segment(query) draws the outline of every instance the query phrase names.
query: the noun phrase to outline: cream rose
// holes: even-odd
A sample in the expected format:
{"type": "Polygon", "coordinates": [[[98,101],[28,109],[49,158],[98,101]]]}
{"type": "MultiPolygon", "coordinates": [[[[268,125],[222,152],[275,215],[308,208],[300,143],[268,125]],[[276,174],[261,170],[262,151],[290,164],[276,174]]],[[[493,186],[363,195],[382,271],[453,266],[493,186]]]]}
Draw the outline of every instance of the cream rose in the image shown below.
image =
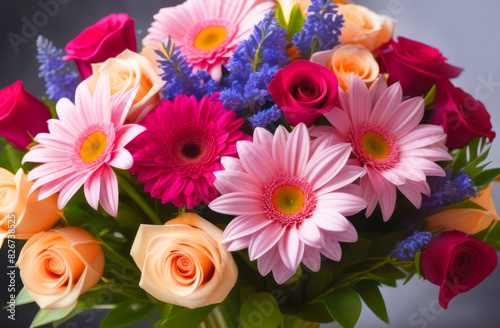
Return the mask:
{"type": "Polygon", "coordinates": [[[145,57],[129,50],[125,50],[115,58],[111,58],[100,64],[92,64],[93,73],[86,81],[91,93],[93,94],[100,76],[106,72],[109,77],[111,94],[113,95],[121,91],[124,92],[140,86],[127,117],[127,121],[138,123],[152,110],[159,104],[160,100],[159,92],[165,83],[159,76],[154,63],[145,57]]]}
{"type": "Polygon", "coordinates": [[[331,50],[319,52],[316,53],[312,56],[311,61],[320,65],[324,66],[335,73],[339,82],[339,86],[345,91],[348,92],[349,88],[349,75],[353,74],[361,78],[369,88],[379,75],[379,66],[372,53],[365,47],[358,45],[338,45],[331,50]]]}
{"type": "Polygon", "coordinates": [[[172,304],[187,307],[192,309],[222,302],[236,283],[238,273],[236,265],[231,255],[221,241],[223,231],[194,213],[185,213],[169,221],[163,226],[141,224],[131,250],[131,255],[142,273],[139,286],[158,300],[172,304]]]}
{"type": "Polygon", "coordinates": [[[37,233],[51,228],[57,223],[60,217],[57,207],[57,193],[38,202],[38,191],[36,191],[28,197],[29,192],[34,182],[28,180],[22,169],[19,169],[16,175],[0,167],[0,248],[5,238],[10,235],[9,230],[13,230],[16,239],[27,239],[37,233]]]}
{"type": "Polygon", "coordinates": [[[389,41],[392,37],[394,32],[396,21],[388,16],[377,14],[363,6],[352,4],[339,5],[338,11],[344,16],[345,24],[341,31],[340,42],[346,44],[359,44],[365,47],[371,51],[373,51],[383,44],[389,41]]]}
{"type": "Polygon", "coordinates": [[[79,295],[91,288],[100,280],[104,267],[104,254],[98,241],[86,231],[77,227],[65,227],[39,233],[30,238],[21,250],[17,264],[20,270],[20,275],[24,285],[31,296],[42,309],[61,309],[75,306],[79,295]]]}

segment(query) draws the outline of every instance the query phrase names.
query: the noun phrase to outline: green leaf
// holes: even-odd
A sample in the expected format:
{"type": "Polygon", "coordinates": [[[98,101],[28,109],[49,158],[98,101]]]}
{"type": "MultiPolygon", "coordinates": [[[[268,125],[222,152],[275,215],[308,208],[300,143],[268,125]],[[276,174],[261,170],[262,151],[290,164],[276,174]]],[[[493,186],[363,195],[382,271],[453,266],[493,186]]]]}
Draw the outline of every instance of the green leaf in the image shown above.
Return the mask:
{"type": "Polygon", "coordinates": [[[261,328],[274,328],[278,327],[281,321],[281,317],[282,315],[278,305],[274,297],[270,294],[266,292],[261,292],[259,293],[253,294],[247,298],[243,303],[240,311],[241,323],[244,328],[255,328],[257,320],[259,322],[258,327],[261,328]]]}
{"type": "Polygon", "coordinates": [[[427,94],[424,99],[425,105],[425,107],[427,107],[434,103],[437,88],[435,83],[433,86],[427,94]]]}
{"type": "Polygon", "coordinates": [[[73,309],[71,306],[70,308],[62,309],[50,310],[52,309],[40,309],[35,316],[30,326],[30,328],[40,327],[40,326],[60,320],[66,317],[73,309]]]}
{"type": "Polygon", "coordinates": [[[405,285],[413,278],[416,273],[417,272],[412,272],[412,274],[411,272],[405,280],[403,284],[404,285],[405,285]]]}
{"type": "Polygon", "coordinates": [[[374,313],[378,317],[383,321],[389,325],[389,320],[384,300],[376,282],[368,280],[363,280],[356,284],[353,288],[361,297],[366,304],[374,313]]]}
{"type": "Polygon", "coordinates": [[[6,139],[0,138],[0,167],[4,168],[8,170],[12,173],[15,174],[21,166],[21,161],[25,153],[22,151],[15,148],[8,143],[6,139]]]}
{"type": "Polygon", "coordinates": [[[301,304],[300,306],[288,307],[284,309],[284,313],[295,316],[303,320],[308,321],[320,323],[329,323],[335,321],[331,314],[327,305],[323,299],[318,301],[314,301],[310,303],[306,304],[301,304]]]}
{"type": "Polygon", "coordinates": [[[474,235],[473,237],[483,241],[489,244],[494,248],[497,250],[500,250],[500,224],[495,220],[488,228],[474,235]]]}
{"type": "Polygon", "coordinates": [[[152,303],[148,303],[138,302],[134,300],[127,300],[117,305],[117,307],[109,311],[102,321],[100,327],[103,328],[109,328],[122,327],[137,322],[141,320],[152,310],[154,306],[152,303]]]}
{"type": "Polygon", "coordinates": [[[180,327],[185,328],[197,328],[205,318],[213,309],[216,305],[210,305],[203,307],[194,309],[190,309],[178,306],[173,306],[169,312],[167,317],[162,316],[162,320],[158,321],[154,328],[176,328],[180,327]]]}
{"type": "Polygon", "coordinates": [[[34,302],[33,298],[32,298],[25,287],[23,287],[17,295],[15,299],[15,305],[17,306],[26,304],[34,302]]]}
{"type": "Polygon", "coordinates": [[[293,7],[290,15],[290,19],[287,28],[287,33],[286,38],[290,41],[293,36],[293,35],[300,31],[301,31],[303,25],[305,20],[304,16],[301,9],[299,5],[295,5],[297,6],[293,7]]]}
{"type": "Polygon", "coordinates": [[[286,19],[283,12],[281,5],[278,2],[275,9],[276,18],[278,22],[281,27],[286,29],[287,28],[287,24],[286,19]]]}
{"type": "Polygon", "coordinates": [[[414,259],[416,272],[419,276],[421,279],[423,276],[421,272],[421,251],[417,252],[414,259]]]}
{"type": "Polygon", "coordinates": [[[333,318],[344,328],[354,328],[354,327],[358,320],[361,312],[362,304],[359,295],[351,288],[343,288],[331,294],[325,301],[326,304],[333,318]]]}
{"type": "Polygon", "coordinates": [[[459,209],[476,209],[484,211],[486,211],[486,209],[478,204],[471,200],[468,200],[457,204],[453,204],[446,207],[444,210],[459,209]]]}
{"type": "Polygon", "coordinates": [[[463,147],[465,148],[460,149],[456,155],[452,168],[453,174],[454,175],[467,165],[467,147],[463,147]]]}
{"type": "Polygon", "coordinates": [[[492,169],[484,171],[473,178],[474,184],[477,186],[481,186],[489,184],[493,180],[500,175],[500,168],[494,168],[496,169],[492,169]]]}

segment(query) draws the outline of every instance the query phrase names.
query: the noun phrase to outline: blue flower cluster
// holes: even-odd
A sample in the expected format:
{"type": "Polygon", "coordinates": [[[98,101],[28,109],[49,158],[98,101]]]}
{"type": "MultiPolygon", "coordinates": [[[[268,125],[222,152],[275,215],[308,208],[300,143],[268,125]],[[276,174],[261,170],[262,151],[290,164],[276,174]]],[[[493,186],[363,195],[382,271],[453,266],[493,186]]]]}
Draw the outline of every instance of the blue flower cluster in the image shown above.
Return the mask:
{"type": "Polygon", "coordinates": [[[400,242],[396,244],[395,248],[391,251],[391,257],[400,259],[405,261],[409,261],[413,260],[417,252],[423,247],[427,246],[430,241],[431,241],[432,235],[430,232],[420,232],[414,231],[413,235],[400,242]]]}
{"type": "Polygon", "coordinates": [[[64,55],[64,51],[55,47],[52,42],[40,35],[37,40],[37,59],[40,65],[39,68],[39,77],[44,78],[46,87],[47,99],[57,101],[62,98],[67,98],[73,101],[74,99],[76,89],[81,80],[80,75],[69,67],[68,62],[62,59],[64,55]]]}
{"type": "Polygon", "coordinates": [[[166,83],[160,93],[161,99],[172,99],[181,94],[189,96],[194,95],[198,101],[204,96],[210,96],[214,93],[220,91],[220,86],[211,76],[207,71],[199,70],[193,74],[193,68],[188,64],[180,51],[175,51],[175,46],[170,39],[165,47],[165,53],[157,50],[156,53],[162,58],[156,61],[160,64],[159,66],[163,72],[159,74],[166,83]]]}
{"type": "Polygon", "coordinates": [[[270,119],[269,123],[278,119],[277,109],[267,109],[272,103],[272,98],[268,90],[268,86],[278,70],[286,65],[288,58],[286,51],[286,30],[279,26],[273,10],[265,15],[264,19],[255,27],[251,36],[240,43],[234,53],[232,58],[226,66],[230,73],[228,80],[228,87],[221,92],[220,98],[224,103],[225,108],[234,110],[241,113],[248,109],[254,114],[254,126],[259,126],[270,119]]]}
{"type": "Polygon", "coordinates": [[[338,6],[329,0],[312,0],[312,4],[308,8],[308,14],[305,19],[302,31],[295,34],[292,38],[293,43],[297,47],[304,58],[309,59],[314,52],[332,49],[338,42],[344,22],[342,14],[338,14],[337,10],[338,6]]]}
{"type": "Polygon", "coordinates": [[[446,206],[463,202],[467,196],[476,197],[476,191],[474,188],[474,183],[467,174],[460,170],[452,180],[452,170],[450,169],[446,171],[446,176],[442,177],[433,177],[428,180],[431,190],[431,194],[427,200],[423,203],[422,208],[428,210],[446,206]]]}
{"type": "Polygon", "coordinates": [[[276,104],[271,107],[267,109],[261,111],[248,118],[248,119],[252,124],[252,128],[262,127],[264,128],[273,122],[276,121],[281,117],[282,113],[280,108],[279,108],[276,104]]]}

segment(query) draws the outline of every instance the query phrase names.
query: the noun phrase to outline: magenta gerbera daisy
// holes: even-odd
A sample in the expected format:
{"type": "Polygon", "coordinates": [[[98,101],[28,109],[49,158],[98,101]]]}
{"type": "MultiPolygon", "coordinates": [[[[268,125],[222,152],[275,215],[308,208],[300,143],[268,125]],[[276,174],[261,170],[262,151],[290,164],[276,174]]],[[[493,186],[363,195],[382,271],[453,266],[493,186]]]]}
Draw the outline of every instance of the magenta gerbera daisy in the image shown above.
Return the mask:
{"type": "Polygon", "coordinates": [[[445,146],[446,135],[440,126],[425,124],[419,124],[424,116],[424,98],[418,97],[402,100],[403,94],[400,84],[396,83],[388,87],[382,76],[368,89],[359,77],[351,75],[349,95],[339,89],[339,98],[342,109],[337,107],[324,115],[334,127],[324,126],[315,127],[311,135],[318,136],[331,135],[352,146],[352,151],[367,172],[360,180],[360,187],[368,204],[366,216],[370,216],[379,202],[385,222],[390,218],[395,208],[397,192],[396,188],[419,209],[422,201],[421,193],[429,195],[430,191],[425,176],[445,176],[445,172],[435,161],[447,161],[452,159],[445,146]]]}
{"type": "Polygon", "coordinates": [[[224,169],[221,163],[221,156],[236,156],[236,142],[240,140],[250,140],[249,136],[238,130],[244,122],[244,118],[236,118],[235,112],[224,109],[222,101],[215,100],[219,95],[215,94],[210,98],[204,96],[198,104],[195,97],[182,95],[175,98],[173,102],[166,100],[159,105],[154,112],[148,114],[142,123],[147,130],[133,141],[130,147],[134,160],[134,165],[130,171],[134,174],[138,174],[138,182],[145,182],[145,191],[150,192],[153,197],[161,199],[162,203],[171,202],[177,207],[186,206],[190,209],[202,202],[210,203],[218,194],[213,183],[215,179],[214,172],[224,169]]]}
{"type": "Polygon", "coordinates": [[[147,40],[161,42],[170,36],[173,42],[180,48],[188,63],[195,68],[208,71],[214,80],[219,81],[222,75],[221,66],[229,60],[238,43],[248,37],[252,32],[255,25],[261,21],[265,14],[277,4],[271,0],[188,0],[175,7],[162,8],[154,17],[154,21],[148,31],[147,40]]]}
{"type": "Polygon", "coordinates": [[[216,173],[215,187],[223,194],[208,205],[215,212],[237,216],[229,224],[223,234],[223,243],[228,244],[229,251],[237,251],[248,247],[250,260],[257,259],[259,272],[265,276],[272,270],[276,282],[283,283],[292,276],[301,262],[314,271],[320,271],[321,254],[338,262],[342,256],[339,242],[356,242],[357,233],[354,227],[345,216],[353,215],[366,207],[366,201],[360,197],[359,187],[352,184],[364,171],[360,166],[347,164],[352,149],[350,145],[334,143],[333,138],[327,136],[311,141],[306,126],[300,122],[290,134],[283,126],[279,126],[274,136],[263,128],[255,129],[253,142],[243,141],[237,143],[239,159],[223,157],[222,162],[225,170],[216,173]]]}
{"type": "Polygon", "coordinates": [[[77,87],[74,105],[70,100],[63,98],[57,102],[56,108],[58,119],[52,119],[48,121],[49,133],[39,133],[34,140],[38,143],[23,157],[23,163],[28,162],[42,163],[29,172],[28,180],[36,180],[33,185],[31,191],[39,189],[39,199],[43,199],[58,192],[58,208],[62,209],[77,191],[84,185],[84,194],[89,204],[97,210],[99,201],[106,212],[113,216],[117,216],[118,206],[118,185],[117,178],[112,168],[128,169],[132,166],[133,160],[131,154],[123,147],[144,130],[144,127],[134,124],[123,125],[138,88],[125,93],[120,92],[111,97],[107,74],[104,75],[98,80],[93,97],[84,81],[77,87]]]}

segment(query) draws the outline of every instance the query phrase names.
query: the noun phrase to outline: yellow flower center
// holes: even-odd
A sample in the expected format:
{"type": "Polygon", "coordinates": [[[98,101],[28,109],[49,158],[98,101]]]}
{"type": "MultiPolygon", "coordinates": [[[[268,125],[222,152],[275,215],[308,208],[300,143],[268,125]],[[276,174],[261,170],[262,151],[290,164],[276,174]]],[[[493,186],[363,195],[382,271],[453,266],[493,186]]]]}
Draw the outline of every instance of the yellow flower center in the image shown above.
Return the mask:
{"type": "Polygon", "coordinates": [[[362,138],[362,146],[365,151],[371,156],[376,159],[384,159],[390,154],[390,149],[389,145],[385,139],[379,134],[375,132],[371,131],[367,131],[362,138]]]}
{"type": "Polygon", "coordinates": [[[301,189],[295,186],[291,185],[284,185],[277,188],[274,192],[272,198],[272,203],[275,209],[280,212],[284,214],[294,214],[301,210],[304,204],[305,198],[304,194],[301,189]]]}
{"type": "Polygon", "coordinates": [[[106,148],[107,138],[106,134],[100,131],[96,131],[87,137],[83,143],[80,150],[80,156],[83,161],[87,163],[91,163],[100,157],[106,148]]]}
{"type": "Polygon", "coordinates": [[[225,40],[227,36],[227,31],[225,27],[219,26],[210,26],[200,31],[196,36],[194,40],[194,47],[195,47],[201,50],[211,50],[217,47],[222,44],[225,40]]]}

